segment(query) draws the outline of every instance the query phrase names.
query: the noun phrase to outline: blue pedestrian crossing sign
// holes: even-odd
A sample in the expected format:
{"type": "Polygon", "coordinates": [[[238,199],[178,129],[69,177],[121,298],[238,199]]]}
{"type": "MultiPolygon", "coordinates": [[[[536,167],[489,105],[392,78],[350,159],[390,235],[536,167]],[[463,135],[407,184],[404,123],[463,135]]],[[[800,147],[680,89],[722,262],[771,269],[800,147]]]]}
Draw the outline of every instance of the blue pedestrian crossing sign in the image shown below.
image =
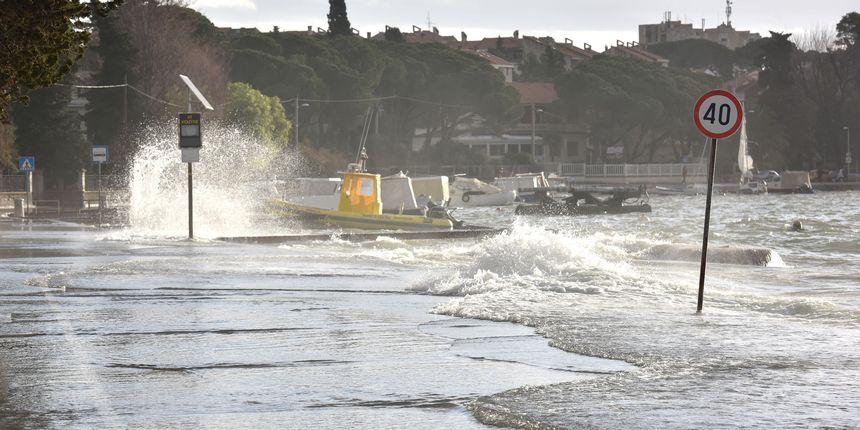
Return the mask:
{"type": "Polygon", "coordinates": [[[35,156],[23,156],[18,158],[19,164],[19,170],[25,172],[33,172],[35,168],[35,156]]]}

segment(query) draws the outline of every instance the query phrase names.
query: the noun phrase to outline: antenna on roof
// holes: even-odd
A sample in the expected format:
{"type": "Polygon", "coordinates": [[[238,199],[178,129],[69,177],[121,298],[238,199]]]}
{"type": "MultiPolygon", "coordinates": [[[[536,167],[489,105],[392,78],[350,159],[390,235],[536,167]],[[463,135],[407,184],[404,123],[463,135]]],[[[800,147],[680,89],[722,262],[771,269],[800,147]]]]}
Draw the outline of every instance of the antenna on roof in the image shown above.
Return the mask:
{"type": "Polygon", "coordinates": [[[726,24],[729,28],[730,27],[732,26],[731,22],[732,8],[732,4],[733,4],[732,0],[726,0],[726,18],[727,16],[726,24]]]}
{"type": "Polygon", "coordinates": [[[427,28],[430,29],[434,28],[434,25],[435,23],[431,21],[430,15],[430,11],[428,9],[427,14],[427,28]]]}

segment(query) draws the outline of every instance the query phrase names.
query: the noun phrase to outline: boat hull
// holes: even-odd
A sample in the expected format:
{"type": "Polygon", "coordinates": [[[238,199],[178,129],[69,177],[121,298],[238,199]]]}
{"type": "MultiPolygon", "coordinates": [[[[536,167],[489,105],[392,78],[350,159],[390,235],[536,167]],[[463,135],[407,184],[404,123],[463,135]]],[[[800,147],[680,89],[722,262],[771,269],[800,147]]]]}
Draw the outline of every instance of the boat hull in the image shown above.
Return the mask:
{"type": "Polygon", "coordinates": [[[283,200],[276,200],[272,204],[280,215],[293,218],[297,217],[303,220],[345,228],[368,229],[377,230],[381,229],[402,230],[451,230],[455,227],[451,219],[434,218],[418,215],[382,214],[362,214],[342,212],[334,210],[302,206],[283,200]]]}

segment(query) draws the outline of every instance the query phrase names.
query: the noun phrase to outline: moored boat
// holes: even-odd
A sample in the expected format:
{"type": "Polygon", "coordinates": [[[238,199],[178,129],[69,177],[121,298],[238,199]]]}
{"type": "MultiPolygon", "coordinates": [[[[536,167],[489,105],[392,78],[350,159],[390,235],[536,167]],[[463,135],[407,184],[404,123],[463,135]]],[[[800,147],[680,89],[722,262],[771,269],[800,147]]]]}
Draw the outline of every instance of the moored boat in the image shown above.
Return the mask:
{"type": "Polygon", "coordinates": [[[610,197],[601,199],[595,196],[592,192],[579,190],[570,190],[571,196],[558,200],[549,197],[544,194],[538,204],[521,204],[516,209],[516,214],[521,215],[566,216],[608,214],[647,213],[652,211],[651,205],[647,203],[647,194],[643,186],[636,189],[629,189],[623,188],[610,191],[610,197]],[[626,202],[637,198],[635,202],[626,202]]]}
{"type": "Polygon", "coordinates": [[[364,166],[367,158],[366,153],[362,150],[358,163],[349,164],[347,171],[341,173],[343,178],[336,199],[338,203],[334,207],[332,198],[316,199],[301,197],[294,199],[277,199],[272,202],[273,207],[282,216],[347,228],[371,229],[412,230],[449,230],[462,227],[463,223],[453,217],[445,207],[428,200],[424,205],[417,205],[410,179],[402,174],[387,178],[395,192],[391,192],[387,198],[394,207],[383,212],[382,181],[380,175],[366,172],[364,166]]]}
{"type": "Polygon", "coordinates": [[[513,204],[517,197],[517,190],[503,190],[497,186],[485,183],[475,178],[455,177],[451,187],[451,193],[452,205],[467,207],[494,206],[505,206],[513,204]]]}

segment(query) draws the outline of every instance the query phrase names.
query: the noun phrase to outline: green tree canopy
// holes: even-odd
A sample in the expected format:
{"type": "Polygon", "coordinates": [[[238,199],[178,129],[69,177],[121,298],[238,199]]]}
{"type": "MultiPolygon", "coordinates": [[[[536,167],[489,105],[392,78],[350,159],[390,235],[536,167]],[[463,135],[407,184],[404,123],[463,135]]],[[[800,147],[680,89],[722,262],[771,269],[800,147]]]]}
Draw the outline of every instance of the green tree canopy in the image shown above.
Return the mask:
{"type": "Polygon", "coordinates": [[[60,180],[71,183],[81,168],[85,167],[89,151],[88,146],[81,130],[81,119],[79,114],[67,108],[71,99],[72,89],[66,86],[54,86],[33,91],[29,104],[16,106],[13,110],[12,115],[15,126],[16,145],[20,155],[35,155],[38,169],[49,173],[49,181],[55,183],[60,180]]]}
{"type": "Polygon", "coordinates": [[[84,2],[78,0],[22,0],[18,1],[3,1],[0,10],[0,37],[3,47],[0,51],[0,120],[7,118],[9,105],[14,102],[26,102],[28,90],[52,85],[60,81],[70,70],[83,53],[90,38],[91,22],[95,16],[105,14],[119,5],[123,0],[84,2]]]}
{"type": "Polygon", "coordinates": [[[675,67],[702,69],[711,68],[721,76],[728,79],[732,78],[733,67],[736,61],[735,52],[720,44],[704,39],[688,39],[686,40],[649,45],[647,50],[670,60],[671,65],[675,67]]]}
{"type": "Polygon", "coordinates": [[[346,6],[345,4],[345,0],[329,0],[330,10],[328,16],[329,33],[333,35],[352,35],[351,25],[348,19],[346,6]]]}
{"type": "MultiPolygon", "coordinates": [[[[577,120],[585,123],[591,131],[591,141],[602,148],[623,144],[627,158],[632,159],[644,156],[650,159],[662,145],[669,145],[677,141],[689,141],[698,135],[690,119],[689,111],[698,97],[714,84],[713,79],[701,74],[694,74],[685,70],[663,67],[657,64],[637,60],[601,55],[558,78],[556,83],[561,100],[560,105],[572,121],[577,120]]],[[[678,159],[683,154],[675,152],[678,159]]],[[[669,147],[674,151],[679,151],[673,146],[669,147]]]]}
{"type": "Polygon", "coordinates": [[[284,107],[278,98],[264,95],[247,84],[239,82],[240,83],[230,83],[227,90],[228,104],[226,119],[231,123],[252,133],[266,143],[277,147],[284,148],[288,145],[290,129],[292,125],[285,115],[284,107]]]}
{"type": "Polygon", "coordinates": [[[856,45],[860,39],[860,13],[856,12],[850,12],[842,17],[836,28],[837,30],[837,43],[842,46],[849,47],[856,45]]]}

